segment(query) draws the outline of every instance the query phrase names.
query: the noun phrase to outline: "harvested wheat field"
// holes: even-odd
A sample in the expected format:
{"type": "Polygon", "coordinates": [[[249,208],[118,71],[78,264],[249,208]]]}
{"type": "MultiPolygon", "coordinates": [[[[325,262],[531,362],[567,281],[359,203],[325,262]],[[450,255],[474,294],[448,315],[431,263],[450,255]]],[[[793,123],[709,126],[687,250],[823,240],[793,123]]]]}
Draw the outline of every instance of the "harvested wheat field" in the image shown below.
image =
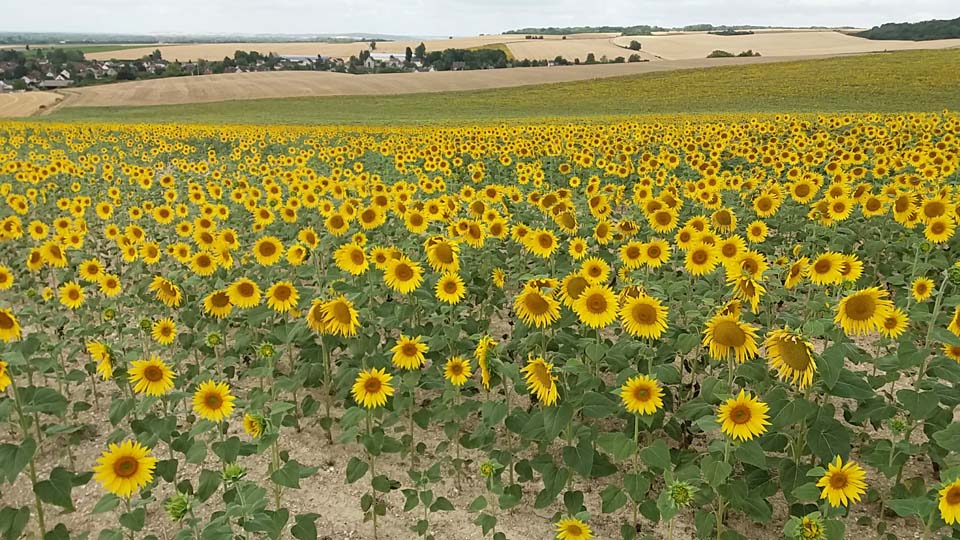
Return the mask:
{"type": "Polygon", "coordinates": [[[960,47],[960,39],[923,41],[919,42],[910,41],[870,40],[835,31],[772,31],[739,36],[724,36],[705,33],[684,33],[634,37],[623,36],[611,40],[615,45],[626,46],[635,38],[641,43],[643,52],[668,60],[704,58],[714,50],[723,50],[736,54],[742,51],[752,50],[766,56],[784,56],[864,53],[869,52],[960,47]]]}
{"type": "Polygon", "coordinates": [[[68,90],[64,107],[142,106],[290,97],[353,95],[386,95],[504,88],[536,84],[594,79],[634,74],[711,66],[765,63],[785,60],[785,58],[754,58],[705,59],[639,63],[524,68],[447,72],[354,75],[331,72],[264,72],[210,75],[130,82],[68,90]]]}
{"type": "Polygon", "coordinates": [[[62,96],[52,92],[32,92],[24,93],[18,92],[0,94],[0,118],[9,118],[30,116],[62,99],[62,96]]]}

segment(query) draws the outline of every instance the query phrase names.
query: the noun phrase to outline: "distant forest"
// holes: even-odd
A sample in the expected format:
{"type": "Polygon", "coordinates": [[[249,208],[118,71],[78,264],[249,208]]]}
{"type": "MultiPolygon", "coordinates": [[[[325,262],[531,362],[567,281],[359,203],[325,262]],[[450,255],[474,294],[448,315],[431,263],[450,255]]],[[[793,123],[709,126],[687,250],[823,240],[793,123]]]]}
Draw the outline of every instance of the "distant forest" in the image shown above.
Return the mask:
{"type": "Polygon", "coordinates": [[[960,38],[960,17],[952,20],[932,20],[913,23],[888,23],[854,35],[869,39],[878,40],[903,40],[920,41],[941,39],[960,38]]]}
{"type": "Polygon", "coordinates": [[[556,27],[534,28],[526,28],[506,31],[504,34],[529,34],[552,35],[566,35],[584,33],[620,33],[626,35],[649,35],[655,32],[664,31],[668,29],[655,26],[643,25],[636,26],[602,26],[594,27],[590,26],[578,27],[556,27]]]}

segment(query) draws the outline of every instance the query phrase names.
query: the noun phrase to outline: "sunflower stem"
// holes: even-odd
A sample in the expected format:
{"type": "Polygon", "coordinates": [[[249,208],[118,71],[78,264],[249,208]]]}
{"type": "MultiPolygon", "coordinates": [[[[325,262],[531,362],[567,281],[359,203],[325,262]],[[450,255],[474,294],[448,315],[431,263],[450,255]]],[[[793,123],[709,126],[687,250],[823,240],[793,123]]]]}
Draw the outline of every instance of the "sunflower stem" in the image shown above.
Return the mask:
{"type": "MultiPolygon", "coordinates": [[[[634,414],[634,442],[635,450],[633,456],[632,470],[635,475],[639,475],[639,454],[640,450],[639,439],[639,414],[634,414]]],[[[638,504],[636,501],[632,501],[633,517],[634,529],[637,530],[639,526],[638,515],[638,504]]]]}
{"type": "MultiPolygon", "coordinates": [[[[374,536],[374,540],[378,540],[378,528],[377,509],[378,497],[376,489],[371,489],[373,502],[372,509],[372,519],[374,536]]],[[[371,481],[376,478],[376,456],[368,451],[370,463],[370,469],[371,481]]],[[[370,416],[371,412],[369,410],[366,415],[366,424],[368,436],[372,437],[372,424],[370,416]]]]}
{"type": "Polygon", "coordinates": [[[319,340],[320,340],[322,359],[324,363],[324,406],[325,410],[324,417],[325,422],[322,423],[327,439],[328,444],[333,444],[332,433],[331,407],[332,393],[331,383],[332,375],[330,355],[327,349],[323,334],[320,334],[319,340]]]}
{"type": "MultiPolygon", "coordinates": [[[[924,350],[929,349],[933,328],[934,328],[942,307],[942,302],[950,281],[949,276],[944,276],[934,306],[924,343],[924,350]]],[[[923,360],[913,385],[915,390],[919,388],[919,384],[927,369],[929,361],[932,355],[928,354],[923,360]]]]}
{"type": "MultiPolygon", "coordinates": [[[[27,417],[23,414],[22,406],[18,392],[16,383],[11,376],[11,382],[10,387],[11,387],[14,400],[14,404],[17,411],[20,427],[25,441],[29,436],[29,431],[27,425],[27,417]]],[[[35,507],[36,507],[39,531],[38,539],[43,540],[45,533],[45,519],[42,502],[39,497],[35,489],[34,491],[35,507]]],[[[29,460],[29,473],[32,485],[36,487],[37,481],[37,477],[35,459],[35,455],[29,460]]],[[[39,448],[40,442],[38,439],[37,446],[39,448]]]]}

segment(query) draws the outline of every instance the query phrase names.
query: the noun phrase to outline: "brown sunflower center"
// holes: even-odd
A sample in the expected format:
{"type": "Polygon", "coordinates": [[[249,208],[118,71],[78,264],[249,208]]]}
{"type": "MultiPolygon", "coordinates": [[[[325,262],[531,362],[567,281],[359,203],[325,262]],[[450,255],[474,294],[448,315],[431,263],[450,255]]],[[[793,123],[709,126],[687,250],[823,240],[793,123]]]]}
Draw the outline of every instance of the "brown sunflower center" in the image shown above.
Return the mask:
{"type": "Polygon", "coordinates": [[[648,257],[655,259],[659,258],[661,254],[661,247],[654,245],[652,245],[647,248],[647,253],[648,257]]]}
{"type": "Polygon", "coordinates": [[[152,382],[160,382],[163,378],[163,370],[159,366],[151,365],[145,368],[143,372],[143,376],[147,381],[152,382]]]}
{"type": "Polygon", "coordinates": [[[9,315],[0,311],[0,329],[7,330],[11,329],[15,326],[15,322],[13,318],[9,315]]]}
{"type": "Polygon", "coordinates": [[[218,410],[221,408],[224,402],[222,396],[218,393],[212,392],[207,394],[204,398],[204,403],[209,409],[218,410]]]}
{"type": "Polygon", "coordinates": [[[382,385],[381,380],[375,377],[370,377],[365,380],[363,387],[365,391],[370,394],[374,394],[380,392],[382,385]]]}
{"type": "Polygon", "coordinates": [[[657,319],[657,311],[655,307],[647,303],[636,303],[631,310],[631,315],[634,321],[641,325],[647,326],[655,323],[657,319]]]}
{"type": "Polygon", "coordinates": [[[255,292],[255,289],[253,284],[249,282],[243,282],[238,285],[236,290],[240,296],[248,298],[254,296],[255,292]]]}
{"type": "Polygon", "coordinates": [[[336,321],[345,325],[350,323],[352,319],[349,306],[345,303],[340,301],[334,303],[331,310],[336,321]]]}
{"type": "Polygon", "coordinates": [[[873,297],[861,294],[850,297],[847,302],[844,311],[846,316],[851,319],[858,321],[863,321],[871,319],[877,311],[877,304],[873,297]]]}
{"type": "Polygon", "coordinates": [[[434,248],[434,255],[437,260],[442,264],[451,264],[453,261],[453,251],[449,244],[445,243],[439,243],[434,248]]]}
{"type": "Polygon", "coordinates": [[[540,247],[546,249],[550,249],[553,245],[553,237],[547,234],[543,234],[538,236],[537,240],[540,247]]]}
{"type": "Polygon", "coordinates": [[[289,286],[283,285],[278,285],[274,290],[273,297],[277,300],[283,302],[287,300],[292,296],[292,292],[289,286]]]}
{"type": "Polygon", "coordinates": [[[260,244],[259,249],[260,254],[265,257],[269,257],[275,255],[277,251],[275,244],[271,242],[265,242],[260,244]]]}
{"type": "Polygon", "coordinates": [[[806,344],[799,340],[793,340],[785,339],[779,341],[777,346],[783,362],[793,369],[799,371],[805,371],[811,367],[812,361],[806,344]]]}
{"type": "Polygon", "coordinates": [[[636,246],[629,246],[625,252],[627,259],[632,260],[639,258],[641,254],[641,250],[636,246]]]}
{"type": "Polygon", "coordinates": [[[730,420],[734,423],[740,425],[748,423],[752,417],[751,409],[745,404],[738,404],[732,408],[729,414],[730,420]]]}
{"type": "Polygon", "coordinates": [[[448,294],[453,294],[457,292],[459,288],[457,283],[453,280],[449,280],[444,283],[443,288],[444,292],[448,294]]]}
{"type": "Polygon", "coordinates": [[[830,475],[829,483],[830,487],[834,489],[841,490],[847,487],[848,483],[848,478],[846,473],[842,471],[837,471],[830,475]]]}
{"type": "Polygon", "coordinates": [[[663,226],[671,225],[672,220],[672,215],[668,212],[664,211],[656,212],[655,219],[657,224],[663,226]]]}
{"type": "Polygon", "coordinates": [[[608,303],[604,295],[599,293],[595,293],[588,296],[585,302],[588,311],[593,314],[602,314],[607,311],[608,303]]]}
{"type": "Polygon", "coordinates": [[[214,307],[219,308],[223,308],[229,305],[230,302],[229,297],[226,293],[218,292],[213,294],[211,298],[211,303],[214,307]]]}
{"type": "Polygon", "coordinates": [[[946,208],[944,204],[940,201],[931,201],[924,205],[923,211],[924,215],[928,218],[933,218],[938,217],[942,215],[946,212],[946,208]]]}
{"type": "Polygon", "coordinates": [[[651,395],[650,389],[646,386],[639,386],[634,389],[633,396],[636,400],[643,402],[647,401],[651,395]]]}
{"type": "Polygon", "coordinates": [[[415,343],[408,342],[403,344],[401,348],[401,355],[408,357],[416,357],[419,353],[419,349],[415,343]]]}
{"type": "Polygon", "coordinates": [[[930,231],[934,234],[939,235],[944,233],[946,229],[946,224],[940,220],[936,222],[932,223],[930,227],[930,231]]]}
{"type": "Polygon", "coordinates": [[[582,528],[576,524],[568,524],[566,527],[566,533],[571,536],[575,538],[583,534],[582,528]]]}
{"type": "Polygon", "coordinates": [[[79,299],[80,295],[80,291],[77,289],[70,289],[67,295],[70,300],[75,301],[79,299]]]}
{"type": "Polygon", "coordinates": [[[113,471],[116,476],[122,478],[128,478],[134,476],[137,472],[139,468],[139,463],[137,459],[131,456],[123,456],[116,460],[113,465],[113,471]]]}
{"type": "Polygon", "coordinates": [[[707,251],[702,249],[698,249],[691,254],[691,260],[694,264],[698,265],[702,265],[706,263],[709,257],[707,251]]]}
{"type": "Polygon", "coordinates": [[[463,365],[458,362],[454,362],[450,367],[450,371],[451,375],[455,376],[459,376],[463,374],[464,370],[463,365]]]}
{"type": "Polygon", "coordinates": [[[394,274],[398,280],[403,281],[408,281],[412,279],[414,275],[414,271],[410,265],[406,263],[398,263],[395,268],[394,274]]]}
{"type": "Polygon", "coordinates": [[[743,346],[746,341],[746,334],[736,321],[721,321],[713,328],[714,341],[719,344],[724,346],[737,348],[743,346]]]}
{"type": "Polygon", "coordinates": [[[527,295],[524,299],[524,305],[529,312],[535,315],[541,315],[546,313],[549,309],[549,304],[543,296],[535,292],[527,295]]]}
{"type": "Polygon", "coordinates": [[[950,506],[954,506],[960,504],[960,486],[954,486],[948,491],[945,497],[946,501],[950,506]]]}

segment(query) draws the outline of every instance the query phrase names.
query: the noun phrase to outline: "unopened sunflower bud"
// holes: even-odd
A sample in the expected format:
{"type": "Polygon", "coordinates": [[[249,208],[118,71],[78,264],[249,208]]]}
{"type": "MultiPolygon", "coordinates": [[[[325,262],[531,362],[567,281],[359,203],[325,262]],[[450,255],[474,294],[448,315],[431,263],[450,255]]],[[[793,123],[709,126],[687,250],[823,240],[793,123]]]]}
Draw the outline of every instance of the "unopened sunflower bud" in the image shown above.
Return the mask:
{"type": "Polygon", "coordinates": [[[246,475],[246,469],[242,465],[235,463],[230,463],[224,469],[222,475],[223,481],[226,483],[235,483],[243,479],[246,475]]]}
{"type": "Polygon", "coordinates": [[[273,345],[268,342],[264,342],[259,345],[257,352],[258,356],[263,359],[272,359],[275,355],[275,349],[273,345]]]}
{"type": "Polygon", "coordinates": [[[795,537],[796,540],[825,540],[826,536],[826,532],[822,520],[818,514],[812,514],[802,518],[801,525],[795,537]]]}
{"type": "Polygon", "coordinates": [[[933,250],[933,246],[934,247],[932,243],[928,241],[925,241],[921,242],[920,247],[921,252],[925,253],[929,253],[933,250]]]}
{"type": "Polygon", "coordinates": [[[116,317],[116,312],[114,308],[107,307],[102,312],[102,317],[104,321],[111,321],[116,317]]]}
{"type": "Polygon", "coordinates": [[[686,482],[680,481],[673,481],[668,487],[669,498],[674,507],[678,508],[682,508],[690,505],[697,490],[693,486],[686,482]]]}
{"type": "Polygon", "coordinates": [[[948,273],[949,279],[951,283],[954,287],[960,287],[960,262],[949,269],[948,273]]]}
{"type": "Polygon", "coordinates": [[[152,327],[152,322],[148,319],[144,318],[139,321],[139,326],[141,330],[149,333],[152,327]]]}
{"type": "Polygon", "coordinates": [[[164,503],[164,509],[169,517],[176,522],[182,520],[191,508],[191,503],[189,498],[186,494],[178,493],[167,498],[164,503]]]}
{"type": "Polygon", "coordinates": [[[216,332],[211,332],[205,337],[205,342],[208,347],[215,347],[219,345],[222,341],[222,337],[220,333],[216,332]]]}

